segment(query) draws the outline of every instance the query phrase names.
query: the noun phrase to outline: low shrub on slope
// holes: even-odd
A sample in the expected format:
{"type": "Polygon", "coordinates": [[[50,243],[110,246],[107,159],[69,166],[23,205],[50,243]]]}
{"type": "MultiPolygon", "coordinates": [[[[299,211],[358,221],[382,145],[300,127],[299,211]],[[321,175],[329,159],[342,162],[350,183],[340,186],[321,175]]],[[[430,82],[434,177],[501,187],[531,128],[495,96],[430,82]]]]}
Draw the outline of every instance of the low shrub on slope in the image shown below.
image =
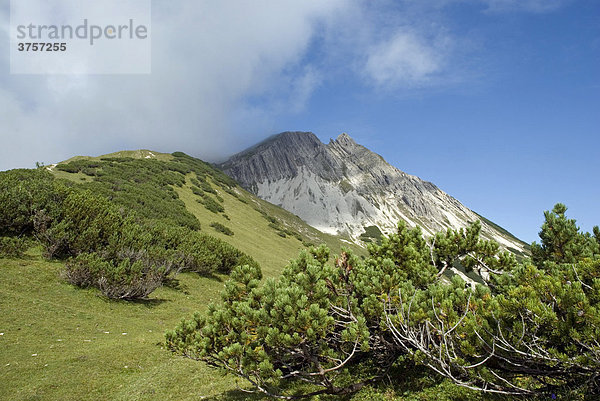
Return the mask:
{"type": "Polygon", "coordinates": [[[17,253],[19,238],[30,237],[37,239],[43,246],[45,256],[51,259],[67,259],[64,277],[75,285],[97,287],[109,298],[132,299],[145,297],[166,280],[168,276],[181,271],[193,271],[201,274],[228,273],[239,264],[257,265],[253,259],[223,241],[198,231],[201,227],[196,218],[188,212],[171,187],[181,182],[188,171],[183,163],[170,162],[170,169],[155,170],[155,163],[145,162],[143,169],[136,160],[85,163],[81,161],[68,163],[66,169],[101,169],[103,180],[80,184],[55,179],[53,175],[43,169],[31,170],[16,170],[0,173],[0,233],[3,253],[17,253]]]}

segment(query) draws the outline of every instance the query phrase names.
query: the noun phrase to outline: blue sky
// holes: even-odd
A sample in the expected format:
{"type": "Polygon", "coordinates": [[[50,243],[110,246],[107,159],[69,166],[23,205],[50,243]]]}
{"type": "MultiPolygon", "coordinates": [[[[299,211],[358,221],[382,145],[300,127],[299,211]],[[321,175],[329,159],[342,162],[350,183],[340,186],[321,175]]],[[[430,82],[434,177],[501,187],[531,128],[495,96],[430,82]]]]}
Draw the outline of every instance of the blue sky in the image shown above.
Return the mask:
{"type": "Polygon", "coordinates": [[[450,33],[472,43],[472,48],[448,61],[449,74],[457,76],[456,82],[436,82],[416,88],[399,85],[385,90],[341,79],[327,81],[317,90],[303,113],[284,121],[280,126],[314,130],[324,141],[345,129],[359,142],[382,155],[390,163],[407,172],[433,182],[474,210],[500,224],[527,242],[536,241],[544,210],[550,209],[557,201],[567,204],[570,213],[586,231],[600,223],[600,26],[600,3],[583,1],[562,4],[551,10],[510,9],[490,12],[484,4],[452,4],[432,19],[442,22],[450,33]]]}
{"type": "MultiPolygon", "coordinates": [[[[204,1],[152,2],[152,75],[10,75],[9,70],[9,1],[0,0],[0,169],[33,166],[36,161],[51,163],[79,154],[101,154],[123,149],[148,148],[165,152],[182,151],[214,162],[279,131],[310,130],[326,141],[344,131],[400,169],[434,183],[466,205],[529,242],[535,240],[545,211],[559,201],[568,205],[570,213],[586,231],[600,222],[598,203],[600,196],[600,2],[593,0],[404,0],[204,1]]],[[[54,1],[56,15],[62,12],[54,1]]]]}

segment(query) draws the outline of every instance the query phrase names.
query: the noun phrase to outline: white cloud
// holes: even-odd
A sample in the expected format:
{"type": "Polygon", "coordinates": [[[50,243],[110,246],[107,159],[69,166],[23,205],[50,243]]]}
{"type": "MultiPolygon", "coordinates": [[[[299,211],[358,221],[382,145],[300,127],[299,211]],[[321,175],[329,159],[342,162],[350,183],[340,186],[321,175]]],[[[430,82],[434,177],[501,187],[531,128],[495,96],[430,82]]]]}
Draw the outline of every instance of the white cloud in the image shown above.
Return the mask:
{"type": "Polygon", "coordinates": [[[358,0],[316,0],[190,1],[154,1],[152,12],[152,75],[95,75],[29,76],[8,74],[8,6],[0,7],[0,169],[34,165],[35,161],[54,162],[79,154],[99,154],[127,148],[149,148],[161,151],[181,150],[206,159],[221,157],[252,143],[270,133],[278,116],[302,112],[319,86],[339,77],[358,87],[362,78],[377,91],[398,93],[417,88],[445,87],[461,81],[466,74],[465,55],[470,51],[468,41],[446,30],[441,13],[444,5],[453,2],[486,3],[491,11],[519,7],[541,11],[547,3],[540,0],[456,0],[387,2],[375,3],[358,0]]]}
{"type": "Polygon", "coordinates": [[[442,50],[437,48],[435,43],[429,43],[412,32],[401,31],[370,49],[364,70],[375,82],[379,86],[414,86],[424,85],[431,81],[443,68],[444,59],[442,50]]]}
{"type": "MultiPolygon", "coordinates": [[[[0,70],[0,169],[33,165],[35,161],[53,162],[78,154],[96,154],[126,148],[152,148],[164,151],[181,150],[208,158],[225,153],[229,150],[243,121],[236,121],[237,126],[232,126],[232,114],[238,112],[243,115],[244,99],[270,91],[281,91],[291,87],[296,96],[290,96],[290,108],[300,111],[319,81],[318,72],[309,68],[300,77],[287,75],[286,71],[299,64],[320,27],[336,15],[343,1],[278,1],[226,2],[222,1],[158,2],[153,3],[152,46],[153,62],[151,75],[108,76],[94,75],[39,76],[27,75],[9,75],[7,70],[0,70]]],[[[3,39],[0,44],[0,69],[8,65],[7,32],[3,32],[3,39]]],[[[1,9],[2,26],[8,26],[8,9],[1,9]]]]}

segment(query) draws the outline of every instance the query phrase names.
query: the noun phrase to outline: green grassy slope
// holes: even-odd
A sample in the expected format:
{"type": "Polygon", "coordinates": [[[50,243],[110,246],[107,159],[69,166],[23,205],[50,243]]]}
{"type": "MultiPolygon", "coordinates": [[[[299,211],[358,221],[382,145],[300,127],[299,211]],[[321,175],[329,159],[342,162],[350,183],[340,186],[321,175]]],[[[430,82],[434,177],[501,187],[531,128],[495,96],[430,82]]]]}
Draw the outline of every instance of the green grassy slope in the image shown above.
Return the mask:
{"type": "MultiPolygon", "coordinates": [[[[184,185],[180,187],[174,186],[175,191],[187,210],[198,219],[204,232],[222,239],[251,256],[259,262],[266,276],[277,274],[289,260],[297,255],[299,251],[309,245],[327,244],[334,254],[338,254],[343,246],[351,249],[360,255],[366,253],[364,249],[344,241],[345,239],[323,233],[304,223],[301,219],[285,210],[260,199],[235,184],[230,188],[222,184],[224,174],[197,159],[188,158],[200,164],[205,171],[205,179],[213,190],[223,201],[224,213],[213,213],[197,201],[202,199],[192,191],[192,180],[200,177],[193,172],[186,175],[184,185]],[[214,222],[220,223],[233,230],[234,236],[227,236],[209,226],[214,222]]],[[[117,158],[126,158],[146,160],[150,163],[157,161],[166,162],[176,160],[172,155],[153,151],[142,150],[138,151],[124,151],[96,157],[80,156],[68,160],[50,169],[57,178],[63,178],[90,186],[91,190],[97,190],[93,183],[99,178],[79,172],[69,172],[61,170],[61,166],[74,161],[81,163],[85,161],[100,162],[117,158]]],[[[116,173],[103,167],[95,169],[101,173],[106,169],[108,174],[116,173]]],[[[215,195],[209,194],[212,199],[216,199],[215,195]]],[[[100,177],[102,181],[107,177],[100,177]]]]}
{"type": "Polygon", "coordinates": [[[198,399],[202,396],[213,396],[236,388],[233,378],[224,378],[203,364],[172,355],[161,347],[165,330],[174,327],[182,317],[204,310],[209,302],[218,300],[223,283],[216,279],[203,278],[191,273],[179,275],[180,289],[162,287],[154,292],[149,301],[136,303],[107,301],[94,290],[84,290],[71,286],[60,279],[59,274],[62,264],[42,260],[38,249],[21,260],[0,259],[0,310],[2,314],[0,327],[0,369],[2,380],[0,387],[0,400],[90,400],[94,399],[131,400],[163,399],[167,400],[198,399]]]}
{"type": "MultiPolygon", "coordinates": [[[[81,289],[68,284],[59,276],[64,262],[50,262],[43,259],[39,248],[33,248],[21,259],[0,259],[0,400],[184,400],[191,399],[243,400],[255,398],[236,389],[238,385],[246,388],[246,384],[212,369],[203,363],[173,355],[162,347],[165,330],[174,328],[179,321],[197,311],[203,312],[211,301],[219,301],[226,276],[202,277],[194,273],[178,274],[175,286],[158,288],[145,302],[117,302],[104,299],[96,289],[81,289]]],[[[224,207],[224,212],[214,213],[197,201],[202,198],[191,190],[198,175],[192,171],[184,175],[181,186],[170,186],[186,211],[197,218],[204,232],[224,240],[251,256],[261,264],[265,277],[277,276],[289,259],[293,258],[304,245],[326,243],[335,255],[346,245],[361,254],[364,250],[345,243],[339,238],[321,233],[286,211],[259,199],[237,186],[222,185],[219,172],[203,164],[205,179],[216,194],[209,195],[224,207]],[[220,223],[234,231],[233,237],[223,234],[209,226],[214,222],[220,223]]],[[[464,391],[455,390],[450,383],[406,373],[395,376],[405,379],[385,388],[365,388],[352,400],[466,400],[464,391]]],[[[111,167],[96,168],[96,173],[66,172],[55,167],[50,170],[58,176],[100,190],[97,172],[112,173],[111,167]]],[[[106,157],[145,160],[150,151],[131,151],[93,158],[81,156],[74,161],[100,161],[106,157]]],[[[175,159],[173,155],[154,153],[148,161],[169,162],[175,159]]],[[[471,393],[469,399],[481,399],[471,393]]],[[[115,194],[115,203],[122,194],[115,194]]],[[[322,396],[322,400],[336,400],[322,396]]],[[[119,180],[112,184],[119,187],[119,180]]]]}
{"type": "MultiPolygon", "coordinates": [[[[204,312],[209,302],[218,301],[225,277],[205,278],[192,273],[179,274],[177,288],[162,287],[152,293],[149,300],[144,302],[118,302],[105,300],[95,289],[85,290],[69,285],[60,278],[61,263],[44,261],[39,249],[31,249],[23,259],[0,259],[0,376],[0,400],[137,400],[230,400],[269,399],[239,391],[237,387],[248,388],[245,382],[226,376],[202,363],[173,355],[162,347],[165,330],[173,328],[180,320],[196,311],[204,312]]],[[[421,372],[401,372],[393,377],[404,378],[393,383],[386,382],[380,387],[367,387],[350,399],[354,401],[381,400],[399,401],[410,400],[430,401],[491,400],[496,399],[458,389],[449,382],[428,378],[421,372]]],[[[321,400],[335,401],[337,397],[320,397],[321,400]]]]}
{"type": "MultiPolygon", "coordinates": [[[[253,195],[240,188],[236,188],[237,197],[232,195],[213,185],[217,193],[224,200],[223,205],[229,220],[221,214],[212,213],[201,204],[197,202],[197,196],[191,191],[189,177],[184,187],[176,189],[180,199],[185,203],[186,207],[201,223],[204,231],[225,241],[251,256],[261,264],[264,276],[273,276],[279,273],[284,265],[309,243],[317,245],[323,243],[327,244],[331,249],[333,254],[338,254],[342,245],[349,246],[333,236],[322,233],[309,226],[297,217],[282,209],[257,198],[253,195]],[[213,222],[218,222],[231,229],[235,235],[229,236],[221,233],[208,226],[213,222]],[[269,219],[276,220],[281,229],[300,234],[302,241],[291,235],[280,236],[282,231],[271,227],[269,219]]],[[[356,246],[350,246],[360,253],[356,246]]]]}
{"type": "MultiPolygon", "coordinates": [[[[248,394],[237,391],[236,379],[224,376],[204,364],[174,355],[162,348],[165,330],[174,328],[178,322],[197,311],[203,312],[210,302],[217,302],[227,276],[203,277],[193,273],[177,275],[178,286],[158,288],[146,302],[117,302],[104,299],[96,289],[81,289],[68,284],[59,275],[65,263],[43,260],[40,248],[31,250],[21,259],[0,259],[0,371],[2,375],[0,399],[23,400],[71,400],[102,399],[127,400],[224,398],[246,400],[248,394]]],[[[237,186],[219,185],[219,172],[203,164],[206,169],[205,179],[222,200],[227,218],[221,213],[213,213],[197,200],[201,198],[192,192],[192,179],[199,177],[193,172],[185,175],[182,186],[171,186],[188,211],[199,220],[203,232],[219,237],[251,255],[261,264],[265,277],[275,276],[307,243],[327,243],[336,254],[343,244],[338,238],[321,233],[286,211],[261,200],[237,186]],[[233,230],[234,236],[226,236],[209,227],[211,222],[219,222],[233,230]]],[[[125,194],[113,193],[100,185],[100,174],[115,175],[118,171],[109,166],[94,168],[95,172],[68,172],[54,166],[49,168],[57,178],[63,178],[115,197],[117,204],[125,194]]],[[[60,164],[76,161],[85,165],[87,161],[101,162],[107,158],[126,158],[146,160],[149,151],[132,151],[97,157],[76,157],[60,164]]],[[[153,152],[147,163],[174,160],[173,156],[153,152]]],[[[102,177],[117,186],[131,177],[102,177]]],[[[125,159],[115,163],[130,163],[125,159]]]]}

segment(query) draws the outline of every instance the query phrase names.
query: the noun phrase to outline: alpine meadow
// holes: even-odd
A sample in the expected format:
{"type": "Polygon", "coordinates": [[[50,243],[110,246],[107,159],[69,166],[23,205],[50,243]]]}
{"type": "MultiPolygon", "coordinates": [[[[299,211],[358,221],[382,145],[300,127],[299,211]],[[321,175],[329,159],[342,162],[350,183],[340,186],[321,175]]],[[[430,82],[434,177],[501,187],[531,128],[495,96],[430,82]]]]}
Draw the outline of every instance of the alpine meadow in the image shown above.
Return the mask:
{"type": "MultiPolygon", "coordinates": [[[[218,170],[183,153],[165,154],[140,150],[95,158],[77,158],[55,166],[1,173],[2,205],[3,303],[10,319],[2,339],[14,338],[15,343],[7,348],[16,378],[5,383],[4,390],[23,399],[42,392],[51,398],[80,398],[75,381],[59,387],[50,385],[53,375],[63,375],[77,358],[99,357],[97,346],[120,360],[123,345],[107,350],[111,321],[117,320],[126,336],[140,328],[137,319],[146,320],[147,333],[138,333],[145,347],[135,346],[146,364],[122,368],[99,381],[94,391],[103,398],[131,396],[117,389],[130,385],[140,399],[154,392],[155,359],[169,368],[180,368],[179,354],[215,368],[203,374],[218,378],[222,371],[243,380],[238,391],[229,378],[221,384],[188,388],[185,383],[198,377],[182,377],[169,385],[186,387],[171,394],[200,394],[208,390],[211,396],[246,398],[244,391],[257,391],[268,397],[294,398],[322,395],[353,398],[496,399],[518,395],[591,399],[598,393],[600,270],[600,230],[595,226],[593,235],[581,232],[560,203],[546,215],[539,242],[531,244],[531,257],[518,259],[493,241],[479,239],[481,223],[424,237],[422,230],[400,222],[396,230],[364,248],[318,232],[294,216],[255,197],[218,170]],[[59,360],[52,359],[53,348],[62,344],[64,336],[73,342],[86,341],[91,352],[68,346],[59,360]],[[38,309],[50,305],[54,312],[38,314],[22,302],[29,291],[38,309]],[[52,326],[57,314],[63,322],[56,332],[39,338],[35,330],[52,326]],[[478,276],[481,283],[466,282],[457,274],[448,274],[453,267],[478,276]],[[39,372],[34,359],[43,357],[46,380],[37,382],[39,372]],[[90,321],[75,338],[71,332],[80,328],[82,315],[90,321]],[[92,308],[96,294],[109,301],[92,308]],[[36,352],[23,355],[21,341],[36,352]],[[38,384],[21,388],[23,379],[38,384]],[[39,291],[51,284],[53,292],[39,291]]],[[[96,376],[107,367],[90,363],[76,375],[96,376]]]]}
{"type": "Polygon", "coordinates": [[[302,400],[313,401],[600,401],[600,59],[600,3],[595,0],[400,0],[371,2],[363,0],[182,0],[169,2],[154,0],[0,0],[0,269],[0,401],[302,400]]]}

